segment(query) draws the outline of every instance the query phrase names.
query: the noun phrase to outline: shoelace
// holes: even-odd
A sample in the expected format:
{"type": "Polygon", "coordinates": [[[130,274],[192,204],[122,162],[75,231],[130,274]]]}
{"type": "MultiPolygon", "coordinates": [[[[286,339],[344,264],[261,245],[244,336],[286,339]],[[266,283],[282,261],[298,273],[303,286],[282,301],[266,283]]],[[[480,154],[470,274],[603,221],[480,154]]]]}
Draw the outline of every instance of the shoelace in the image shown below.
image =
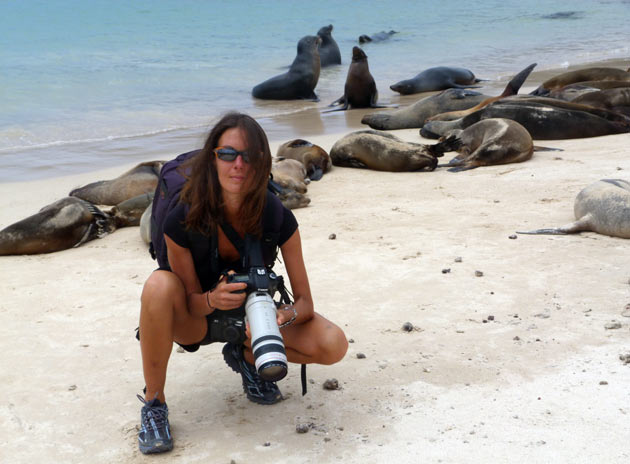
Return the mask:
{"type": "Polygon", "coordinates": [[[137,396],[140,401],[146,406],[148,406],[143,422],[143,428],[147,428],[151,425],[154,427],[158,428],[167,423],[168,412],[166,408],[162,407],[155,407],[149,406],[149,402],[146,401],[143,397],[138,394],[137,396]],[[149,424],[152,419],[153,423],[149,424]]]}

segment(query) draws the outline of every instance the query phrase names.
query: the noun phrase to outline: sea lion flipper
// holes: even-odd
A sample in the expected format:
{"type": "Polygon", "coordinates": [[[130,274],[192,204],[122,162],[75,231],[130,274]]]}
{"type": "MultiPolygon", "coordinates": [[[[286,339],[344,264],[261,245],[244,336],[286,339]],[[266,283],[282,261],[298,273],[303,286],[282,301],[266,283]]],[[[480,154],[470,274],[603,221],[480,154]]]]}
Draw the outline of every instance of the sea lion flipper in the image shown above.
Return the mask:
{"type": "Polygon", "coordinates": [[[591,223],[592,217],[590,212],[579,219],[571,223],[555,228],[540,229],[529,231],[516,231],[517,234],[544,235],[565,235],[579,232],[592,230],[591,223]]]}
{"type": "Polygon", "coordinates": [[[525,81],[531,72],[538,63],[533,63],[518,73],[509,81],[500,97],[504,97],[518,94],[518,92],[525,81]]]}

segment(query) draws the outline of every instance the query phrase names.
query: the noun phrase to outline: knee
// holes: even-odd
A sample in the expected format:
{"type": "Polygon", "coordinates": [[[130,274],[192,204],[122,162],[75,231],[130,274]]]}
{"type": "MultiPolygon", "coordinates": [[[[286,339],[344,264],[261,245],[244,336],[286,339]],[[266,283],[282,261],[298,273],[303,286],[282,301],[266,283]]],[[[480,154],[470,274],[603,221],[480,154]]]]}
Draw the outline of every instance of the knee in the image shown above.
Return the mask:
{"type": "Polygon", "coordinates": [[[343,331],[338,327],[333,325],[333,327],[329,328],[321,339],[320,342],[321,364],[331,365],[340,361],[346,354],[348,347],[348,341],[343,331]]]}
{"type": "Polygon", "coordinates": [[[141,306],[143,310],[152,310],[165,307],[172,307],[172,304],[181,293],[185,293],[183,285],[179,278],[171,272],[165,271],[154,271],[147,280],[144,285],[141,297],[141,306]]]}

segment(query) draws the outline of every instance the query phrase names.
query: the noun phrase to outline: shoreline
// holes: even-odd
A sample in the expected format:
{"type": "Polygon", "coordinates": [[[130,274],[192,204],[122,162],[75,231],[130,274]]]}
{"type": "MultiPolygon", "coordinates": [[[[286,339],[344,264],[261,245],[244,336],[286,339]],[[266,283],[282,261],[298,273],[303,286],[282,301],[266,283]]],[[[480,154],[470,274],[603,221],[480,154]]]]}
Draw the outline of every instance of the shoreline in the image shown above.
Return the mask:
{"type": "MultiPolygon", "coordinates": [[[[179,154],[200,147],[211,123],[206,126],[170,130],[147,136],[132,136],[110,140],[70,143],[60,147],[47,147],[18,150],[14,153],[2,153],[1,158],[4,164],[0,183],[13,182],[6,179],[13,179],[17,182],[46,179],[102,171],[93,165],[98,161],[106,170],[110,167],[130,167],[140,162],[158,159],[171,159],[179,154]],[[86,152],[93,153],[88,157],[84,156],[86,152]]],[[[352,131],[370,128],[360,123],[362,115],[374,112],[392,111],[396,108],[360,109],[322,114],[328,103],[320,97],[320,102],[314,103],[294,102],[289,104],[295,110],[282,114],[257,118],[267,133],[270,142],[281,144],[294,138],[304,138],[323,135],[336,135],[340,137],[352,131]]],[[[562,68],[534,70],[528,78],[520,93],[528,93],[545,80],[557,74],[579,68],[595,66],[617,67],[626,69],[630,67],[630,57],[585,63],[562,68]]],[[[438,92],[401,96],[387,89],[386,96],[380,98],[379,102],[403,107],[438,92]]],[[[500,93],[513,74],[497,80],[481,82],[478,90],[493,95],[500,93]]],[[[262,102],[261,106],[274,107],[274,102],[262,102]]]]}

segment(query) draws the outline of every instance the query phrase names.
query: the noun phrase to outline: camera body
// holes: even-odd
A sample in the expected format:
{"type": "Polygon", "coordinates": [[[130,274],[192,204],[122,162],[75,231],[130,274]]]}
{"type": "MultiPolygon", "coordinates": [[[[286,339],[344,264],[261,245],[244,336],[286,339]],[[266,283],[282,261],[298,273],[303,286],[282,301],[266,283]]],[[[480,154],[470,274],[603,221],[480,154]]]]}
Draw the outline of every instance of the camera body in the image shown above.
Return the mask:
{"type": "Polygon", "coordinates": [[[217,318],[212,318],[210,326],[210,338],[214,341],[227,342],[239,345],[244,343],[246,339],[245,323],[242,318],[224,316],[217,318]]]}
{"type": "Polygon", "coordinates": [[[285,377],[288,369],[285,349],[282,337],[276,320],[276,305],[273,299],[273,295],[283,283],[282,277],[278,276],[263,264],[260,242],[251,240],[246,243],[247,259],[246,273],[227,275],[227,283],[246,283],[247,287],[242,292],[248,293],[245,304],[245,312],[251,335],[251,345],[257,371],[261,378],[268,381],[278,381],[285,377]]]}

